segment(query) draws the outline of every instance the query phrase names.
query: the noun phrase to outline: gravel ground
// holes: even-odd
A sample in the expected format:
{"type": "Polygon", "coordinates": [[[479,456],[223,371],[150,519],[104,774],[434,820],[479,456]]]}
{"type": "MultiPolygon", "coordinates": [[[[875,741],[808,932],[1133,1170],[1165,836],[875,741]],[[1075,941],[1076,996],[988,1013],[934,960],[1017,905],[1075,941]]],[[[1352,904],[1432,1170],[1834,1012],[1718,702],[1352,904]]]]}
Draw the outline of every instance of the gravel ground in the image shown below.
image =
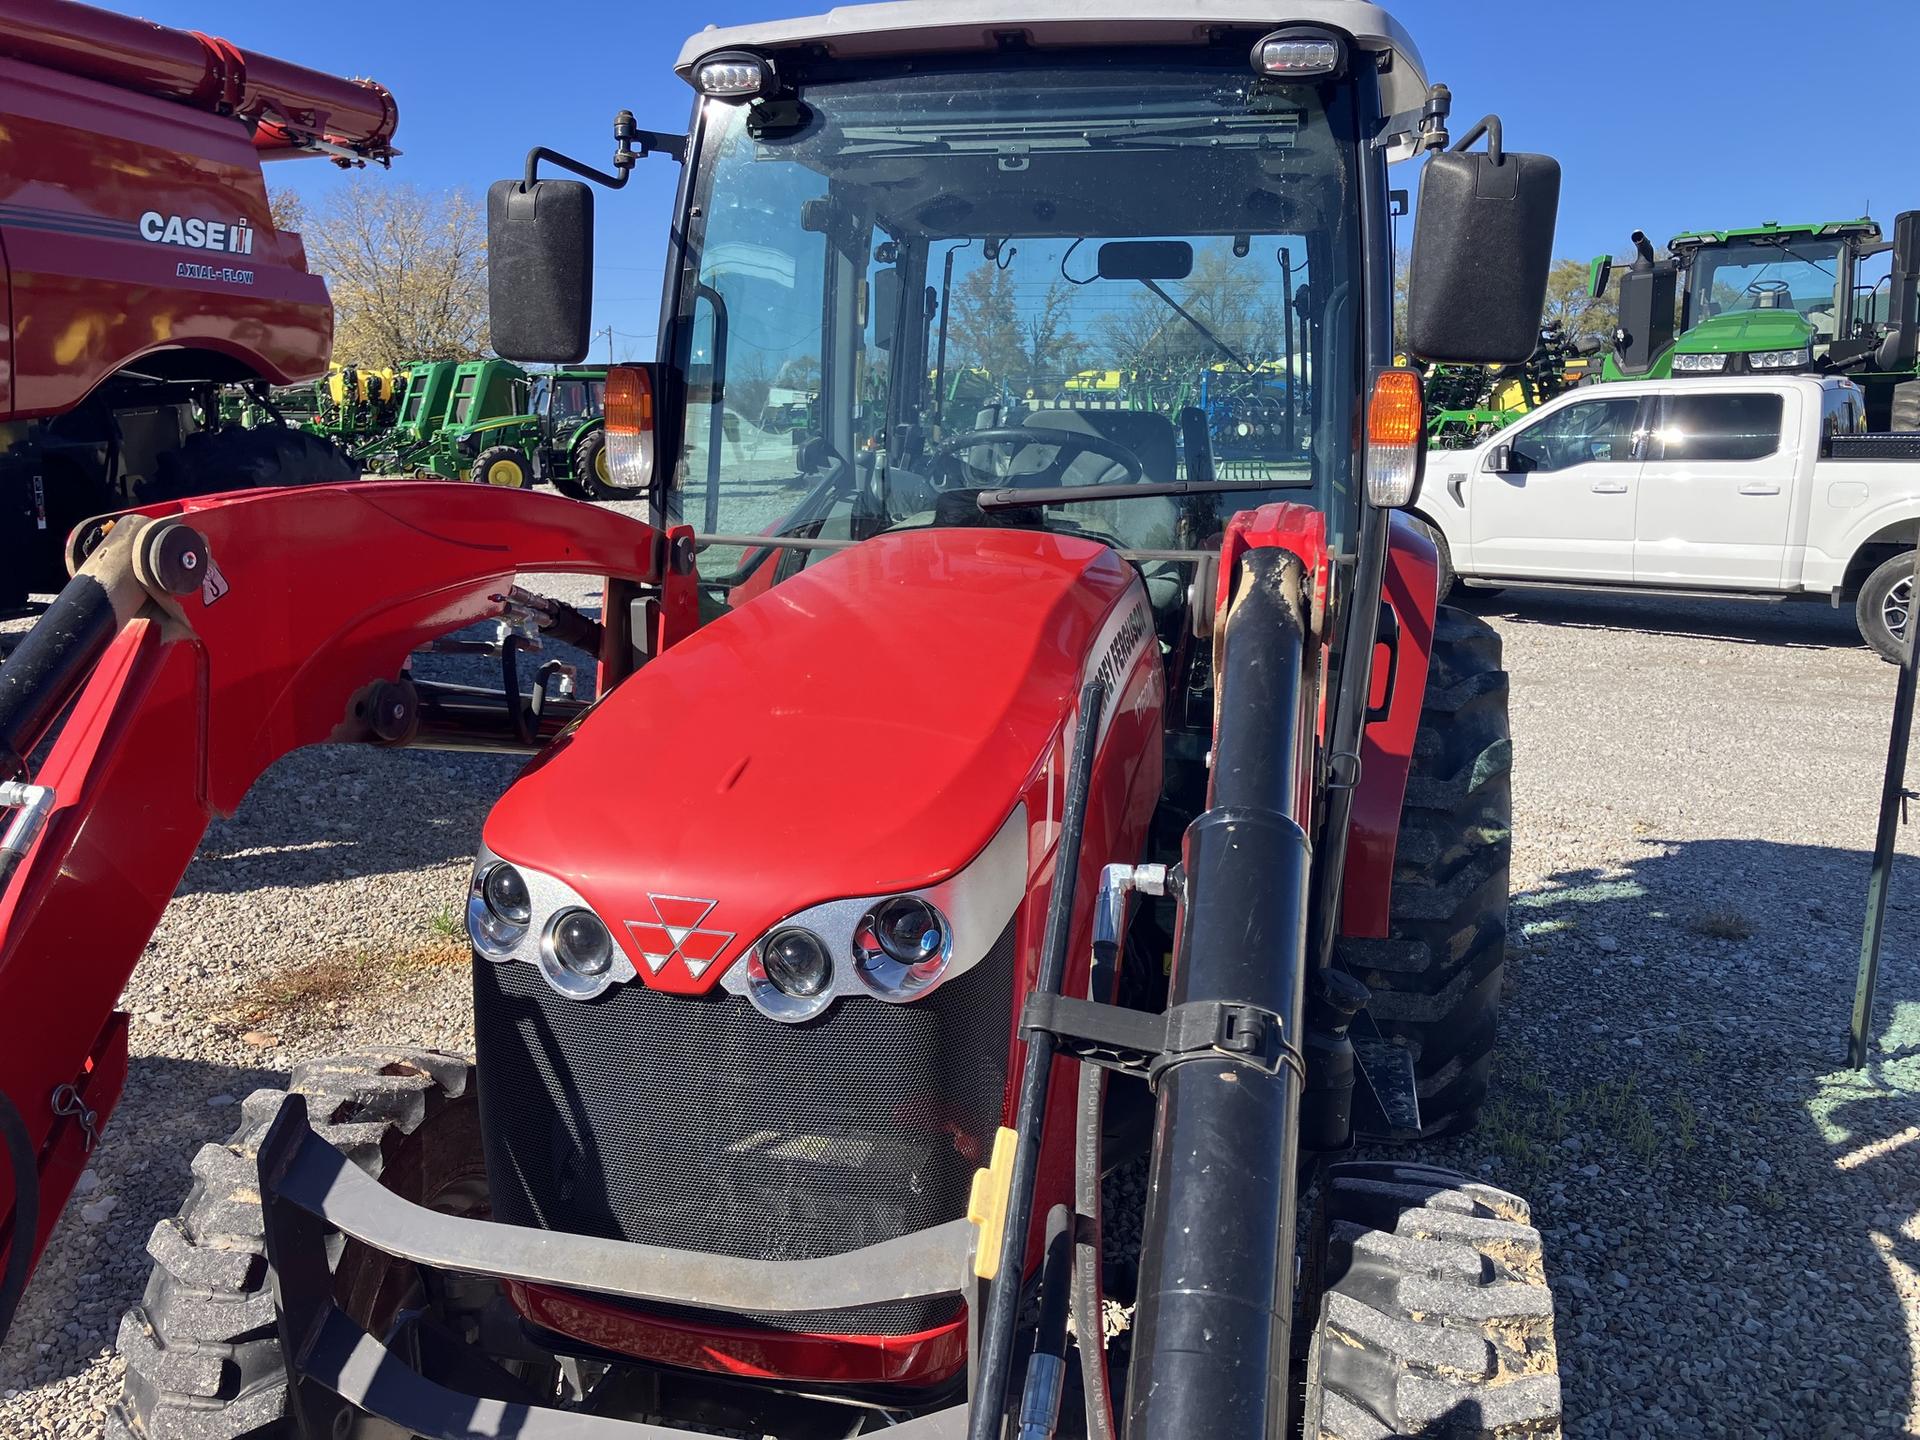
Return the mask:
{"type": "MultiPolygon", "coordinates": [[[[1920,869],[1904,860],[1893,889],[1876,1050],[1865,1075],[1840,1070],[1894,674],[1860,646],[1845,615],[1814,608],[1532,596],[1477,601],[1506,637],[1516,748],[1515,938],[1495,1103],[1480,1131],[1426,1153],[1533,1197],[1557,1288],[1569,1436],[1920,1436],[1920,962],[1920,869]]],[[[480,822],[516,766],[486,757],[326,748],[294,755],[271,771],[232,820],[214,826],[131,984],[133,1074],[86,1183],[61,1221],[0,1362],[0,1436],[96,1436],[120,1378],[111,1350],[118,1317],[145,1283],[145,1236],[182,1198],[194,1149],[232,1129],[235,1100],[303,1057],[386,1039],[465,1047],[470,1019],[456,913],[480,822]]]]}

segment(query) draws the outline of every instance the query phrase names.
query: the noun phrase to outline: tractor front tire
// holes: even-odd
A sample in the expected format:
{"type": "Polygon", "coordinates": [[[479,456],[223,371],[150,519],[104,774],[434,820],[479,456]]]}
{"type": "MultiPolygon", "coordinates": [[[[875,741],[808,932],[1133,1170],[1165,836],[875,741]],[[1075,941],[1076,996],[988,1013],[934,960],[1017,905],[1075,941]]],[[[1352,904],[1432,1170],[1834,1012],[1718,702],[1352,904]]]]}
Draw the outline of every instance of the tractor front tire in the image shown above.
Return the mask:
{"type": "Polygon", "coordinates": [[[1323,1176],[1303,1273],[1301,1322],[1308,1324],[1302,1440],[1468,1440],[1557,1440],[1563,1433],[1553,1299],[1544,1276],[1541,1241],[1524,1200],[1449,1171],[1418,1165],[1375,1162],[1334,1165],[1323,1176]]]}
{"type": "MultiPolygon", "coordinates": [[[[1391,889],[1388,939],[1341,939],[1337,960],[1372,990],[1369,1013],[1383,1035],[1411,1052],[1420,1103],[1422,1138],[1471,1129],[1486,1098],[1504,970],[1511,843],[1511,743],[1508,716],[1508,677],[1501,665],[1501,639],[1487,622],[1450,606],[1438,608],[1428,679],[1399,829],[1391,889]]],[[[1417,1138],[1397,1131],[1379,1138],[1417,1138]]]]}
{"type": "Polygon", "coordinates": [[[1904,550],[1883,562],[1870,573],[1859,589],[1855,606],[1857,627],[1862,637],[1883,659],[1896,664],[1901,663],[1905,635],[1913,607],[1914,553],[1910,550],[1904,550]]]}
{"type": "Polygon", "coordinates": [[[475,459],[469,476],[474,482],[499,488],[530,489],[535,484],[532,469],[525,453],[517,447],[509,445],[498,445],[482,450],[475,459]]]}
{"type": "MultiPolygon", "coordinates": [[[[116,1346],[126,1361],[124,1388],[107,1421],[108,1440],[283,1440],[291,1435],[286,1378],[266,1257],[257,1165],[258,1148],[287,1095],[281,1090],[259,1090],[243,1101],[241,1125],[229,1143],[204,1145],[191,1164],[195,1179],[179,1214],[156,1225],[146,1248],[155,1263],[142,1300],[123,1317],[116,1346]]],[[[304,1062],[293,1070],[291,1090],[305,1096],[315,1132],[404,1199],[442,1209],[466,1209],[485,1190],[472,1071],[465,1059],[430,1051],[395,1050],[304,1062]]],[[[350,1245],[335,1261],[338,1270],[384,1260],[350,1245]]],[[[354,1275],[353,1293],[378,1297],[391,1290],[361,1270],[354,1275]]],[[[382,1316],[354,1316],[378,1331],[382,1316]]]]}
{"type": "Polygon", "coordinates": [[[1450,547],[1439,528],[1416,516],[1412,521],[1436,548],[1436,576],[1437,602],[1444,604],[1457,587],[1457,573],[1452,564],[1450,547]]]}

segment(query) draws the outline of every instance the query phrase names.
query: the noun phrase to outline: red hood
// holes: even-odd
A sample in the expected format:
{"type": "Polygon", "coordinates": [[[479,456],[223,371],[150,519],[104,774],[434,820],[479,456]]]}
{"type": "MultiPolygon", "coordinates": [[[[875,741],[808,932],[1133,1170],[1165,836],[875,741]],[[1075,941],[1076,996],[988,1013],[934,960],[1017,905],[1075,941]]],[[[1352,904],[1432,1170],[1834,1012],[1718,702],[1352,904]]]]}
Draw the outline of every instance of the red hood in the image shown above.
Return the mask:
{"type": "Polygon", "coordinates": [[[1131,569],[1103,545],[1038,532],[985,529],[909,531],[880,537],[830,556],[706,627],[634,675],[518,780],[489,815],[483,839],[495,854],[565,880],[602,914],[648,984],[677,991],[706,991],[774,921],[825,900],[919,888],[942,881],[979,853],[1007,817],[1074,704],[1101,621],[1137,582],[1131,569]],[[626,923],[696,926],[709,937],[732,936],[695,980],[678,956],[650,976],[626,923]]]}

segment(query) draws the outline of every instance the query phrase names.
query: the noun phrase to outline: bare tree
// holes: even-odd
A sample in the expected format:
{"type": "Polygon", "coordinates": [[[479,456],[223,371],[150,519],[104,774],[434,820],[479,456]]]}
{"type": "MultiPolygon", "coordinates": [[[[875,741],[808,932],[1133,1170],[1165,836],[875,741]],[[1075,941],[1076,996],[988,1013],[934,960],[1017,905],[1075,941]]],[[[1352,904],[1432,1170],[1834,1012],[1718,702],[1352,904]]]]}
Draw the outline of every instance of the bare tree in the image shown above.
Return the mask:
{"type": "Polygon", "coordinates": [[[311,268],[326,276],[335,310],[334,358],[339,362],[370,366],[432,360],[473,358],[488,346],[485,225],[481,212],[469,194],[457,189],[433,192],[375,177],[341,187],[310,209],[284,191],[273,196],[276,226],[285,218],[302,231],[311,268]]]}
{"type": "Polygon", "coordinates": [[[1617,305],[1610,293],[1594,300],[1589,293],[1590,266],[1576,259],[1562,259],[1554,262],[1549,274],[1546,300],[1543,313],[1543,324],[1560,324],[1569,338],[1592,335],[1610,339],[1617,324],[1617,305]]]}

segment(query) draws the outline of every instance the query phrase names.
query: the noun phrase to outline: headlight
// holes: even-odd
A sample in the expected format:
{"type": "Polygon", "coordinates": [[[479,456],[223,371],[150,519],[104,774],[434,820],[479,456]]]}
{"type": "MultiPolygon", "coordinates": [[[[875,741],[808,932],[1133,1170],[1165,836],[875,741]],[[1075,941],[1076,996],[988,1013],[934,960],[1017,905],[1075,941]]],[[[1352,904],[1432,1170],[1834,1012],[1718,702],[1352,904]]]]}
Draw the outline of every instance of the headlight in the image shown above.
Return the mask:
{"type": "Polygon", "coordinates": [[[809,1019],[823,1011],[833,998],[833,964],[825,944],[812,931],[789,925],[773,932],[748,955],[745,965],[747,995],[756,1008],[773,1019],[791,1023],[809,1019]]]}
{"type": "Polygon", "coordinates": [[[1708,354],[1676,354],[1673,359],[1672,368],[1675,373],[1717,373],[1725,370],[1729,356],[1725,353],[1710,353],[1708,354]]]}
{"type": "Polygon", "coordinates": [[[502,862],[493,865],[480,873],[473,884],[466,911],[468,933],[476,949],[491,959],[507,959],[525,938],[531,915],[531,903],[524,877],[511,865],[502,862]]]}
{"type": "Polygon", "coordinates": [[[1794,349],[1756,352],[1749,354],[1749,365],[1752,370],[1778,370],[1791,369],[1812,365],[1811,348],[1794,349]]]}
{"type": "Polygon", "coordinates": [[[868,912],[854,932],[854,966],[864,983],[883,998],[897,1000],[911,998],[939,978],[951,954],[951,929],[943,915],[925,899],[909,895],[885,899],[868,912]]]}
{"type": "Polygon", "coordinates": [[[570,908],[559,911],[545,928],[541,950],[542,968],[551,984],[574,998],[590,998],[608,986],[615,955],[613,939],[605,924],[588,909],[570,908]]]}

